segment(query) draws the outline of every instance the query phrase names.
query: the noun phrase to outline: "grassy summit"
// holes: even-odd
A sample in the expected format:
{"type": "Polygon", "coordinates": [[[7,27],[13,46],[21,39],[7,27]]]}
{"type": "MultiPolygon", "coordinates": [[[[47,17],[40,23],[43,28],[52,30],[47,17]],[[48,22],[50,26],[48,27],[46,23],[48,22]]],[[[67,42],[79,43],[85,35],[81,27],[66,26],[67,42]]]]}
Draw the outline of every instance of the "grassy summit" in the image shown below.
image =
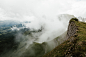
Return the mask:
{"type": "MultiPolygon", "coordinates": [[[[77,29],[75,34],[67,39],[67,40],[58,46],[50,52],[43,56],[44,57],[85,57],[86,55],[86,23],[82,22],[79,22],[78,19],[74,18],[72,18],[69,23],[73,22],[74,24],[70,26],[74,26],[75,23],[75,26],[77,29]]],[[[73,29],[72,27],[71,29],[73,29]]]]}

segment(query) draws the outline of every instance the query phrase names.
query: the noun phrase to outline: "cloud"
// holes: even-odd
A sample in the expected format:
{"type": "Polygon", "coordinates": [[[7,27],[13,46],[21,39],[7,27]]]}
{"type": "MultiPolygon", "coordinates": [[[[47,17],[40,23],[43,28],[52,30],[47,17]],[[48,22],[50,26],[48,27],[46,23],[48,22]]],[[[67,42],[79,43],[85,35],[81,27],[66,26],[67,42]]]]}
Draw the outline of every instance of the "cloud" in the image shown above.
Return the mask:
{"type": "Polygon", "coordinates": [[[86,10],[85,10],[86,8],[85,4],[86,6],[86,1],[84,0],[83,1],[79,1],[79,2],[73,4],[71,8],[68,12],[68,14],[71,14],[76,16],[77,17],[81,17],[86,18],[85,14],[86,16],[86,10]]]}
{"type": "MultiPolygon", "coordinates": [[[[41,27],[44,29],[40,32],[34,33],[33,34],[34,37],[30,37],[29,35],[25,36],[20,33],[16,35],[16,36],[15,40],[20,42],[19,48],[20,46],[21,48],[23,44],[24,45],[25,43],[29,44],[25,46],[24,50],[28,48],[30,44],[32,44],[34,42],[40,43],[45,42],[52,40],[62,34],[67,30],[69,20],[74,17],[74,16],[79,17],[79,16],[84,17],[86,18],[86,9],[85,11],[86,7],[86,1],[84,0],[0,0],[0,20],[14,20],[23,21],[21,22],[26,21],[30,21],[30,23],[24,23],[22,24],[26,26],[26,28],[30,28],[32,30],[36,30],[36,31],[42,28],[41,27]],[[36,38],[35,36],[37,36],[37,40],[36,38]],[[71,14],[73,15],[68,15],[71,14]],[[23,41],[26,40],[28,41],[23,41]],[[22,39],[22,43],[21,41],[22,39]]],[[[15,29],[19,30],[19,28],[14,27],[11,29],[15,30],[15,29]]]]}
{"type": "MultiPolygon", "coordinates": [[[[74,12],[76,11],[75,8],[76,10],[78,6],[79,9],[79,6],[83,4],[82,2],[84,2],[85,5],[85,3],[86,1],[80,0],[81,1],[77,0],[0,0],[0,8],[4,10],[5,11],[1,11],[5,14],[1,14],[6,16],[3,17],[6,17],[1,19],[12,19],[21,20],[22,18],[22,20],[26,19],[27,21],[29,19],[30,21],[29,17],[28,19],[25,18],[25,16],[30,17],[35,16],[33,17],[39,18],[39,19],[44,17],[49,19],[53,18],[51,19],[57,18],[55,17],[59,14],[64,14],[69,13],[69,15],[72,11],[72,14],[78,15],[74,12]],[[75,7],[76,5],[77,7],[75,7]]],[[[81,8],[85,7],[84,5],[83,7],[81,8]]],[[[80,11],[82,10],[77,10],[79,11],[80,11]]]]}
{"type": "MultiPolygon", "coordinates": [[[[31,23],[25,24],[24,25],[28,28],[37,30],[41,28],[42,25],[44,28],[44,32],[40,37],[40,39],[43,38],[45,39],[44,37],[46,36],[47,37],[46,40],[49,36],[50,35],[51,35],[51,34],[55,32],[55,34],[52,34],[55,35],[56,33],[59,34],[60,36],[60,31],[64,30],[64,32],[67,28],[68,22],[72,17],[68,16],[70,15],[64,16],[66,15],[60,16],[60,20],[61,18],[62,20],[61,22],[58,17],[59,17],[60,14],[71,14],[75,16],[80,16],[85,17],[85,15],[86,9],[85,11],[86,6],[84,6],[86,2],[86,1],[82,0],[0,0],[0,19],[3,20],[9,20],[7,19],[13,20],[28,21],[32,22],[31,23]],[[46,34],[50,34],[49,35],[48,35],[46,34]]],[[[50,37],[52,38],[54,36],[50,37]]]]}

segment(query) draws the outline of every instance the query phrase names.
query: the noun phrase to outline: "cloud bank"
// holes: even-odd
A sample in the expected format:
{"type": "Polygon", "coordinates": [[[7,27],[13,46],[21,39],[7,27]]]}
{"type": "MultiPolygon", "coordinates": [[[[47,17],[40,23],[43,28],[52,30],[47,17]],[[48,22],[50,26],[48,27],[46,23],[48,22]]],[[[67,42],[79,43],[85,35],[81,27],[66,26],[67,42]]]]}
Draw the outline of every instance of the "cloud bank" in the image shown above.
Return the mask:
{"type": "Polygon", "coordinates": [[[30,21],[31,23],[26,24],[25,22],[24,25],[28,28],[37,30],[41,28],[43,25],[44,29],[43,34],[40,36],[38,37],[41,39],[45,39],[44,41],[48,38],[50,38],[49,35],[52,35],[51,38],[54,36],[56,37],[55,34],[59,35],[63,33],[63,32],[67,30],[68,22],[71,18],[75,16],[78,17],[80,16],[85,18],[86,10],[85,11],[86,6],[84,6],[86,3],[86,1],[84,0],[0,0],[0,20],[9,20],[7,19],[12,20],[14,20],[23,21],[21,22],[26,21],[30,21]],[[68,14],[75,15],[73,16],[68,15],[68,14]],[[63,14],[67,14],[67,15],[61,15],[63,14]]]}
{"type": "MultiPolygon", "coordinates": [[[[33,43],[34,42],[43,43],[41,42],[46,42],[52,40],[56,37],[57,37],[62,34],[67,30],[69,20],[75,16],[76,17],[80,17],[80,16],[84,18],[86,18],[86,8],[85,4],[86,6],[86,1],[84,0],[0,0],[0,20],[17,20],[22,22],[27,21],[31,22],[29,23],[24,23],[22,24],[26,26],[26,28],[30,28],[32,30],[30,31],[36,30],[36,31],[42,28],[44,29],[42,31],[37,33],[33,33],[33,36],[35,37],[29,37],[29,35],[25,36],[20,33],[17,36],[16,34],[16,39],[14,40],[19,41],[20,41],[20,44],[18,48],[20,49],[22,45],[23,46],[26,42],[27,45],[24,48],[24,52],[29,46],[29,45],[33,43]],[[37,39],[36,41],[36,37],[37,35],[37,39]],[[19,40],[24,39],[21,41],[19,40]]],[[[12,29],[18,29],[18,30],[20,29],[15,27],[12,29]]],[[[22,54],[22,53],[23,52],[19,53],[22,54]]]]}
{"type": "Polygon", "coordinates": [[[86,9],[85,11],[86,6],[84,6],[86,3],[86,1],[84,0],[39,0],[41,1],[37,0],[0,0],[0,19],[3,20],[11,19],[18,20],[22,20],[20,21],[25,20],[30,20],[30,21],[34,19],[35,18],[42,19],[40,18],[53,19],[58,18],[56,16],[59,14],[72,14],[72,15],[85,17],[85,15],[86,9]]]}

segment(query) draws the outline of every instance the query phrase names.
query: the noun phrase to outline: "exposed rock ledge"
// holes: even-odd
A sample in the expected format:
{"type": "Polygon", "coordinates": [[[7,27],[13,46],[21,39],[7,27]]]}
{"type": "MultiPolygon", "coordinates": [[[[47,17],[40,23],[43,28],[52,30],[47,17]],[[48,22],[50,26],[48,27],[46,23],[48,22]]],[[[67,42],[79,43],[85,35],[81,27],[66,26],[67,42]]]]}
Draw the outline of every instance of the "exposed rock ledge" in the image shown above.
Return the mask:
{"type": "Polygon", "coordinates": [[[83,22],[79,22],[78,19],[74,18],[72,18],[69,23],[67,34],[66,39],[66,41],[61,44],[54,49],[50,52],[43,56],[44,57],[86,57],[86,31],[85,33],[86,29],[86,23],[83,22]]]}

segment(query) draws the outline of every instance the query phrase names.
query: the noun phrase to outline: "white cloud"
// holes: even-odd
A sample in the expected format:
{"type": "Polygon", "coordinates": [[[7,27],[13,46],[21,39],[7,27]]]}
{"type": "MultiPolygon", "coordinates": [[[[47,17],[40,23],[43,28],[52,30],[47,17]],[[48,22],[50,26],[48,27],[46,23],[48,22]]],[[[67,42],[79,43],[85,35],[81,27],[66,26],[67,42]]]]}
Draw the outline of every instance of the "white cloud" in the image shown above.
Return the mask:
{"type": "MultiPolygon", "coordinates": [[[[21,41],[19,46],[20,47],[26,43],[29,45],[26,45],[26,48],[28,48],[30,44],[31,44],[35,41],[36,42],[42,43],[42,42],[51,40],[55,38],[56,37],[57,37],[66,31],[68,26],[68,21],[75,16],[72,16],[74,15],[78,17],[78,16],[85,17],[86,17],[86,1],[84,0],[0,0],[0,20],[9,20],[7,19],[12,20],[27,21],[31,21],[31,23],[25,23],[23,24],[27,27],[26,28],[30,27],[28,28],[37,30],[41,28],[42,25],[44,29],[43,30],[40,34],[40,32],[38,33],[33,33],[33,35],[34,37],[25,36],[21,34],[22,33],[17,34],[16,39],[16,41],[20,41],[22,39],[23,39],[22,43],[21,41]],[[36,39],[35,35],[36,37],[37,35],[37,41],[36,39]],[[69,14],[73,14],[71,15],[67,15],[69,14]],[[24,40],[28,39],[27,40],[27,41],[24,40]],[[59,15],[60,14],[62,15],[59,15]]],[[[16,29],[18,30],[22,28],[13,27],[12,29],[14,30],[16,29]]],[[[18,53],[19,55],[23,53],[21,52],[18,53]]],[[[24,49],[25,51],[25,48],[24,49]]]]}
{"type": "MultiPolygon", "coordinates": [[[[85,5],[86,1],[84,0],[79,0],[81,1],[77,0],[0,0],[0,8],[2,8],[5,12],[3,13],[7,16],[4,17],[9,17],[5,19],[20,19],[18,20],[23,19],[24,21],[25,17],[24,19],[25,15],[27,16],[31,16],[29,17],[34,16],[37,18],[42,18],[44,16],[49,19],[49,18],[53,18],[51,19],[56,18],[56,17],[58,14],[62,14],[65,13],[63,14],[69,13],[70,15],[72,11],[72,14],[77,15],[79,14],[75,13],[75,11],[79,11],[78,12],[82,10],[77,10],[77,6],[79,9],[84,7],[85,9],[86,7],[81,5],[83,5],[82,1],[83,2],[84,2],[85,5]]],[[[85,11],[84,8],[83,10],[85,11]]]]}
{"type": "Polygon", "coordinates": [[[85,11],[86,7],[86,6],[84,6],[86,2],[85,0],[0,0],[0,9],[1,7],[0,12],[0,19],[6,20],[7,19],[15,20],[26,21],[24,20],[29,21],[31,21],[31,23],[25,24],[27,27],[36,29],[37,30],[41,28],[41,26],[44,26],[45,32],[39,37],[42,38],[46,36],[46,38],[50,36],[48,35],[52,35],[52,34],[53,33],[55,32],[55,34],[53,34],[54,35],[55,35],[57,31],[58,33],[56,34],[59,34],[60,35],[59,31],[60,33],[61,31],[61,33],[67,29],[68,22],[71,17],[69,15],[65,16],[67,15],[60,16],[61,19],[65,19],[61,21],[59,21],[58,15],[61,14],[72,14],[76,16],[80,16],[85,17],[86,13],[85,14],[86,10],[85,11]]]}

